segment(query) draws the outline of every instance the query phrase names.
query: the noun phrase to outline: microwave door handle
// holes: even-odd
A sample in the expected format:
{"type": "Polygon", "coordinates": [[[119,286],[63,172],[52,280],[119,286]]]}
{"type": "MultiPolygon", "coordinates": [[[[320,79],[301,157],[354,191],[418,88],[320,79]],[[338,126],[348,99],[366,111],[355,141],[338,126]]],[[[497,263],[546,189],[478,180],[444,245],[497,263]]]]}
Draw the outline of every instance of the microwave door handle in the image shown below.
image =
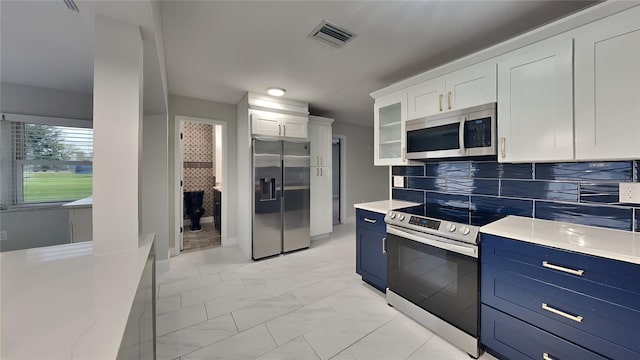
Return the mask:
{"type": "Polygon", "coordinates": [[[460,121],[459,128],[459,146],[461,154],[466,155],[465,142],[465,138],[464,127],[466,120],[466,116],[462,116],[460,121]]]}

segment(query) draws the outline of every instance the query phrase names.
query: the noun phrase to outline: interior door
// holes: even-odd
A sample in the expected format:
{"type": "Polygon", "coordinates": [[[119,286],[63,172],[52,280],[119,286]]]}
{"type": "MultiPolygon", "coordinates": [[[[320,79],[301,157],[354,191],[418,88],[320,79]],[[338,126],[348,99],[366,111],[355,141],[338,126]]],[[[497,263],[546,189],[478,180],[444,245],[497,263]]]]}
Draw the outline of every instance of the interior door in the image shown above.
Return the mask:
{"type": "Polygon", "coordinates": [[[184,131],[184,121],[180,121],[179,126],[179,137],[178,146],[179,160],[178,158],[179,167],[178,171],[179,175],[179,181],[177,185],[179,188],[179,195],[178,216],[180,220],[178,226],[180,227],[179,232],[179,251],[183,251],[183,235],[186,230],[184,226],[184,200],[183,196],[184,192],[184,172],[183,168],[184,152],[184,141],[183,137],[184,131]]]}

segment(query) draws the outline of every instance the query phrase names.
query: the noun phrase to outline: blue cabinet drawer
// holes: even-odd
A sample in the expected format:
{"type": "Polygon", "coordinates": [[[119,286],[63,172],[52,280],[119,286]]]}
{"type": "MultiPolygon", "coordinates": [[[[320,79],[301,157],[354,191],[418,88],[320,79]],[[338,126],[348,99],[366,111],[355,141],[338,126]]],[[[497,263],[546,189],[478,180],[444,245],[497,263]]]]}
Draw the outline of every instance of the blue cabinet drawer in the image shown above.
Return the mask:
{"type": "Polygon", "coordinates": [[[491,235],[481,234],[481,261],[509,271],[547,282],[604,300],[640,311],[640,265],[572,252],[491,235]],[[581,275],[571,273],[566,271],[574,270],[581,273],[581,275]]]}
{"type": "Polygon", "coordinates": [[[386,233],[375,232],[362,228],[358,228],[356,232],[356,272],[361,275],[363,280],[367,282],[382,291],[386,291],[387,281],[387,259],[383,249],[383,240],[386,236],[386,233]]]}
{"type": "Polygon", "coordinates": [[[589,348],[595,352],[616,359],[640,359],[640,342],[637,337],[640,332],[640,311],[596,298],[534,278],[529,277],[483,263],[481,269],[481,303],[492,306],[513,316],[570,341],[589,348]]]}
{"type": "Polygon", "coordinates": [[[356,217],[357,215],[356,223],[357,227],[364,228],[376,232],[386,234],[386,225],[384,221],[385,214],[364,210],[360,209],[356,209],[356,217]]]}
{"type": "Polygon", "coordinates": [[[481,308],[481,321],[482,325],[481,342],[491,350],[499,355],[500,359],[510,359],[515,360],[528,359],[542,360],[545,353],[550,359],[577,360],[602,360],[606,358],[533,326],[483,304],[481,308]]]}

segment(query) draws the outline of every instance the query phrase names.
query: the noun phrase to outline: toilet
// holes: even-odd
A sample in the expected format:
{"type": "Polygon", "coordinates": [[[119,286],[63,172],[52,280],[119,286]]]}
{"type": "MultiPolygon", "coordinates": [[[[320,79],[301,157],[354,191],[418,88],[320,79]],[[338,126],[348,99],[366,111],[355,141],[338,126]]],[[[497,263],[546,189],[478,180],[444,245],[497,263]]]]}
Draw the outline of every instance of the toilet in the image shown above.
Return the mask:
{"type": "Polygon", "coordinates": [[[197,231],[201,230],[200,219],[203,215],[205,211],[203,207],[202,208],[204,191],[185,191],[183,195],[184,199],[185,212],[189,217],[191,222],[190,231],[197,231]]]}

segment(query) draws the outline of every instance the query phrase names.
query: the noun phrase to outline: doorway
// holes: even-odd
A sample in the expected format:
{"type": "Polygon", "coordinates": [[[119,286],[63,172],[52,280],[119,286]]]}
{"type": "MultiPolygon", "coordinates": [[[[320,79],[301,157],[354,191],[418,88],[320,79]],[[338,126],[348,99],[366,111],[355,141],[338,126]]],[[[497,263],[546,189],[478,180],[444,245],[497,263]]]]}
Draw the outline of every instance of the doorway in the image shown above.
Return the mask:
{"type": "Polygon", "coordinates": [[[341,214],[341,170],[341,139],[335,136],[332,140],[332,210],[332,221],[333,225],[340,224],[341,214]]]}
{"type": "Polygon", "coordinates": [[[220,246],[224,244],[226,239],[226,204],[222,195],[227,176],[226,123],[214,120],[181,116],[176,116],[175,177],[175,222],[176,232],[174,256],[182,252],[202,250],[220,246]]]}

